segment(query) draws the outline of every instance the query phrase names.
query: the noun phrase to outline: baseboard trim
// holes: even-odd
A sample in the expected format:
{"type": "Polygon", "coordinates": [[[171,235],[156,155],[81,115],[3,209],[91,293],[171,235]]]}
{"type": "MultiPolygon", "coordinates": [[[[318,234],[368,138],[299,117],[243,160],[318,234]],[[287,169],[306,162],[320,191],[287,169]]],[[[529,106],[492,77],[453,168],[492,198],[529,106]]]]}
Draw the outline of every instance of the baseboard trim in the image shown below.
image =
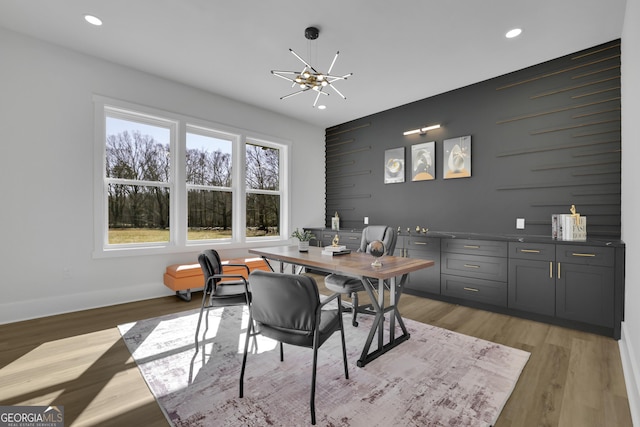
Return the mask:
{"type": "Polygon", "coordinates": [[[628,340],[629,336],[627,332],[625,323],[622,321],[621,332],[621,339],[618,341],[627,392],[632,420],[634,426],[640,426],[640,391],[639,387],[640,381],[640,371],[636,361],[636,353],[634,349],[633,343],[628,340]]]}
{"type": "Polygon", "coordinates": [[[59,295],[43,298],[5,303],[0,303],[0,324],[5,324],[55,315],[96,308],[155,298],[175,294],[160,282],[154,282],[123,288],[112,288],[69,295],[59,295]]]}

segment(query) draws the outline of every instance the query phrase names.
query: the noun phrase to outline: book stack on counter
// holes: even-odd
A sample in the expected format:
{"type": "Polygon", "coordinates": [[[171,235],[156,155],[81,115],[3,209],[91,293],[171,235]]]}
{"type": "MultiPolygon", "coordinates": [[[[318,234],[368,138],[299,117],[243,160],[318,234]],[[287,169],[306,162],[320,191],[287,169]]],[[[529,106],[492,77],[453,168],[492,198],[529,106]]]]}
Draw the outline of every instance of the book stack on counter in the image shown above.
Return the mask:
{"type": "Polygon", "coordinates": [[[552,238],[554,239],[568,241],[586,241],[587,237],[586,227],[587,223],[587,217],[578,215],[566,214],[552,214],[552,238]]]}
{"type": "Polygon", "coordinates": [[[343,245],[338,245],[336,246],[325,246],[322,251],[321,253],[324,255],[332,256],[348,254],[352,251],[349,249],[347,249],[347,247],[343,245]]]}

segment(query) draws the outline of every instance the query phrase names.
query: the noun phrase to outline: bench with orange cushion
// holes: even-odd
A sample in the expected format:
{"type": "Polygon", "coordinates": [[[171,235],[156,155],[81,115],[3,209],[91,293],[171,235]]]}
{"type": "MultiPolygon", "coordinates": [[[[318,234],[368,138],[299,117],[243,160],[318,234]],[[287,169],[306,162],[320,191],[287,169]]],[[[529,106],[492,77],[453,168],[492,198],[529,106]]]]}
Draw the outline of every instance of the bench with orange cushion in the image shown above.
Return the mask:
{"type": "MultiPolygon", "coordinates": [[[[175,264],[167,266],[164,275],[164,284],[170,289],[174,291],[178,297],[187,301],[191,301],[191,289],[204,288],[204,275],[198,262],[194,264],[175,264]]],[[[271,271],[269,267],[263,259],[259,258],[245,258],[226,260],[222,261],[223,267],[223,274],[237,275],[241,275],[246,278],[247,277],[246,268],[233,266],[224,267],[229,264],[244,264],[248,266],[250,271],[257,270],[271,271]]]]}

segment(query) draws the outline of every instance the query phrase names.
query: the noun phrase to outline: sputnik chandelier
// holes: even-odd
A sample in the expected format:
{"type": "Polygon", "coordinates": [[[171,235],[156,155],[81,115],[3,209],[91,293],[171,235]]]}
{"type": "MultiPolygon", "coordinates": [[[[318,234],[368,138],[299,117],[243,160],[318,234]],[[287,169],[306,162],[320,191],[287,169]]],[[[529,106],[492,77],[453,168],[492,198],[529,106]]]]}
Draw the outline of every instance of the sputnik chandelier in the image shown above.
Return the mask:
{"type": "MultiPolygon", "coordinates": [[[[279,98],[284,99],[312,90],[316,95],[313,106],[315,108],[321,95],[325,96],[329,96],[329,92],[323,91],[327,87],[333,89],[343,100],[347,98],[332,84],[339,80],[345,80],[354,73],[351,73],[341,76],[330,75],[340,51],[337,52],[326,74],[320,72],[291,49],[288,50],[305,66],[300,72],[294,71],[284,71],[272,70],[271,73],[276,76],[286,80],[292,83],[292,87],[298,86],[300,89],[297,91],[279,98]]],[[[305,29],[305,37],[309,40],[316,40],[319,35],[319,30],[315,27],[309,27],[305,29]]]]}

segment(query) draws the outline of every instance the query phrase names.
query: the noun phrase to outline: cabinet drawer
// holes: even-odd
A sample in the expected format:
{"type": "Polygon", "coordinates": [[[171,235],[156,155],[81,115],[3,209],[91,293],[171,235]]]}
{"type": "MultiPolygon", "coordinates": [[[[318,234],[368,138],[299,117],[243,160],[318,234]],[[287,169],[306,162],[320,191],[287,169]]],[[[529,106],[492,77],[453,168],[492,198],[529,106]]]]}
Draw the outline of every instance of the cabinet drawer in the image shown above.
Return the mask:
{"type": "Polygon", "coordinates": [[[441,253],[441,272],[447,274],[476,278],[506,282],[508,271],[508,263],[507,258],[489,257],[450,253],[441,253]]]}
{"type": "Polygon", "coordinates": [[[480,240],[443,239],[441,243],[441,248],[442,252],[450,252],[463,254],[492,256],[503,257],[507,257],[508,249],[507,242],[498,241],[480,240]]]}
{"type": "Polygon", "coordinates": [[[460,277],[443,274],[441,277],[441,290],[442,294],[463,299],[496,305],[505,307],[507,304],[507,284],[503,282],[498,282],[479,279],[460,277]]]}
{"type": "Polygon", "coordinates": [[[440,238],[422,237],[410,237],[406,239],[405,244],[407,249],[421,250],[426,251],[440,251],[440,238]]]}
{"type": "Polygon", "coordinates": [[[554,261],[555,259],[556,246],[552,244],[532,243],[516,242],[509,242],[509,257],[516,259],[524,259],[546,261],[554,261]]]}
{"type": "Polygon", "coordinates": [[[315,235],[322,241],[321,246],[328,246],[332,244],[334,238],[338,233],[339,239],[339,244],[347,246],[350,250],[356,250],[360,247],[361,237],[362,236],[361,232],[348,232],[327,230],[315,235]]]}
{"type": "Polygon", "coordinates": [[[614,248],[576,245],[556,245],[556,262],[565,263],[613,267],[615,259],[615,252],[614,248]]]}

